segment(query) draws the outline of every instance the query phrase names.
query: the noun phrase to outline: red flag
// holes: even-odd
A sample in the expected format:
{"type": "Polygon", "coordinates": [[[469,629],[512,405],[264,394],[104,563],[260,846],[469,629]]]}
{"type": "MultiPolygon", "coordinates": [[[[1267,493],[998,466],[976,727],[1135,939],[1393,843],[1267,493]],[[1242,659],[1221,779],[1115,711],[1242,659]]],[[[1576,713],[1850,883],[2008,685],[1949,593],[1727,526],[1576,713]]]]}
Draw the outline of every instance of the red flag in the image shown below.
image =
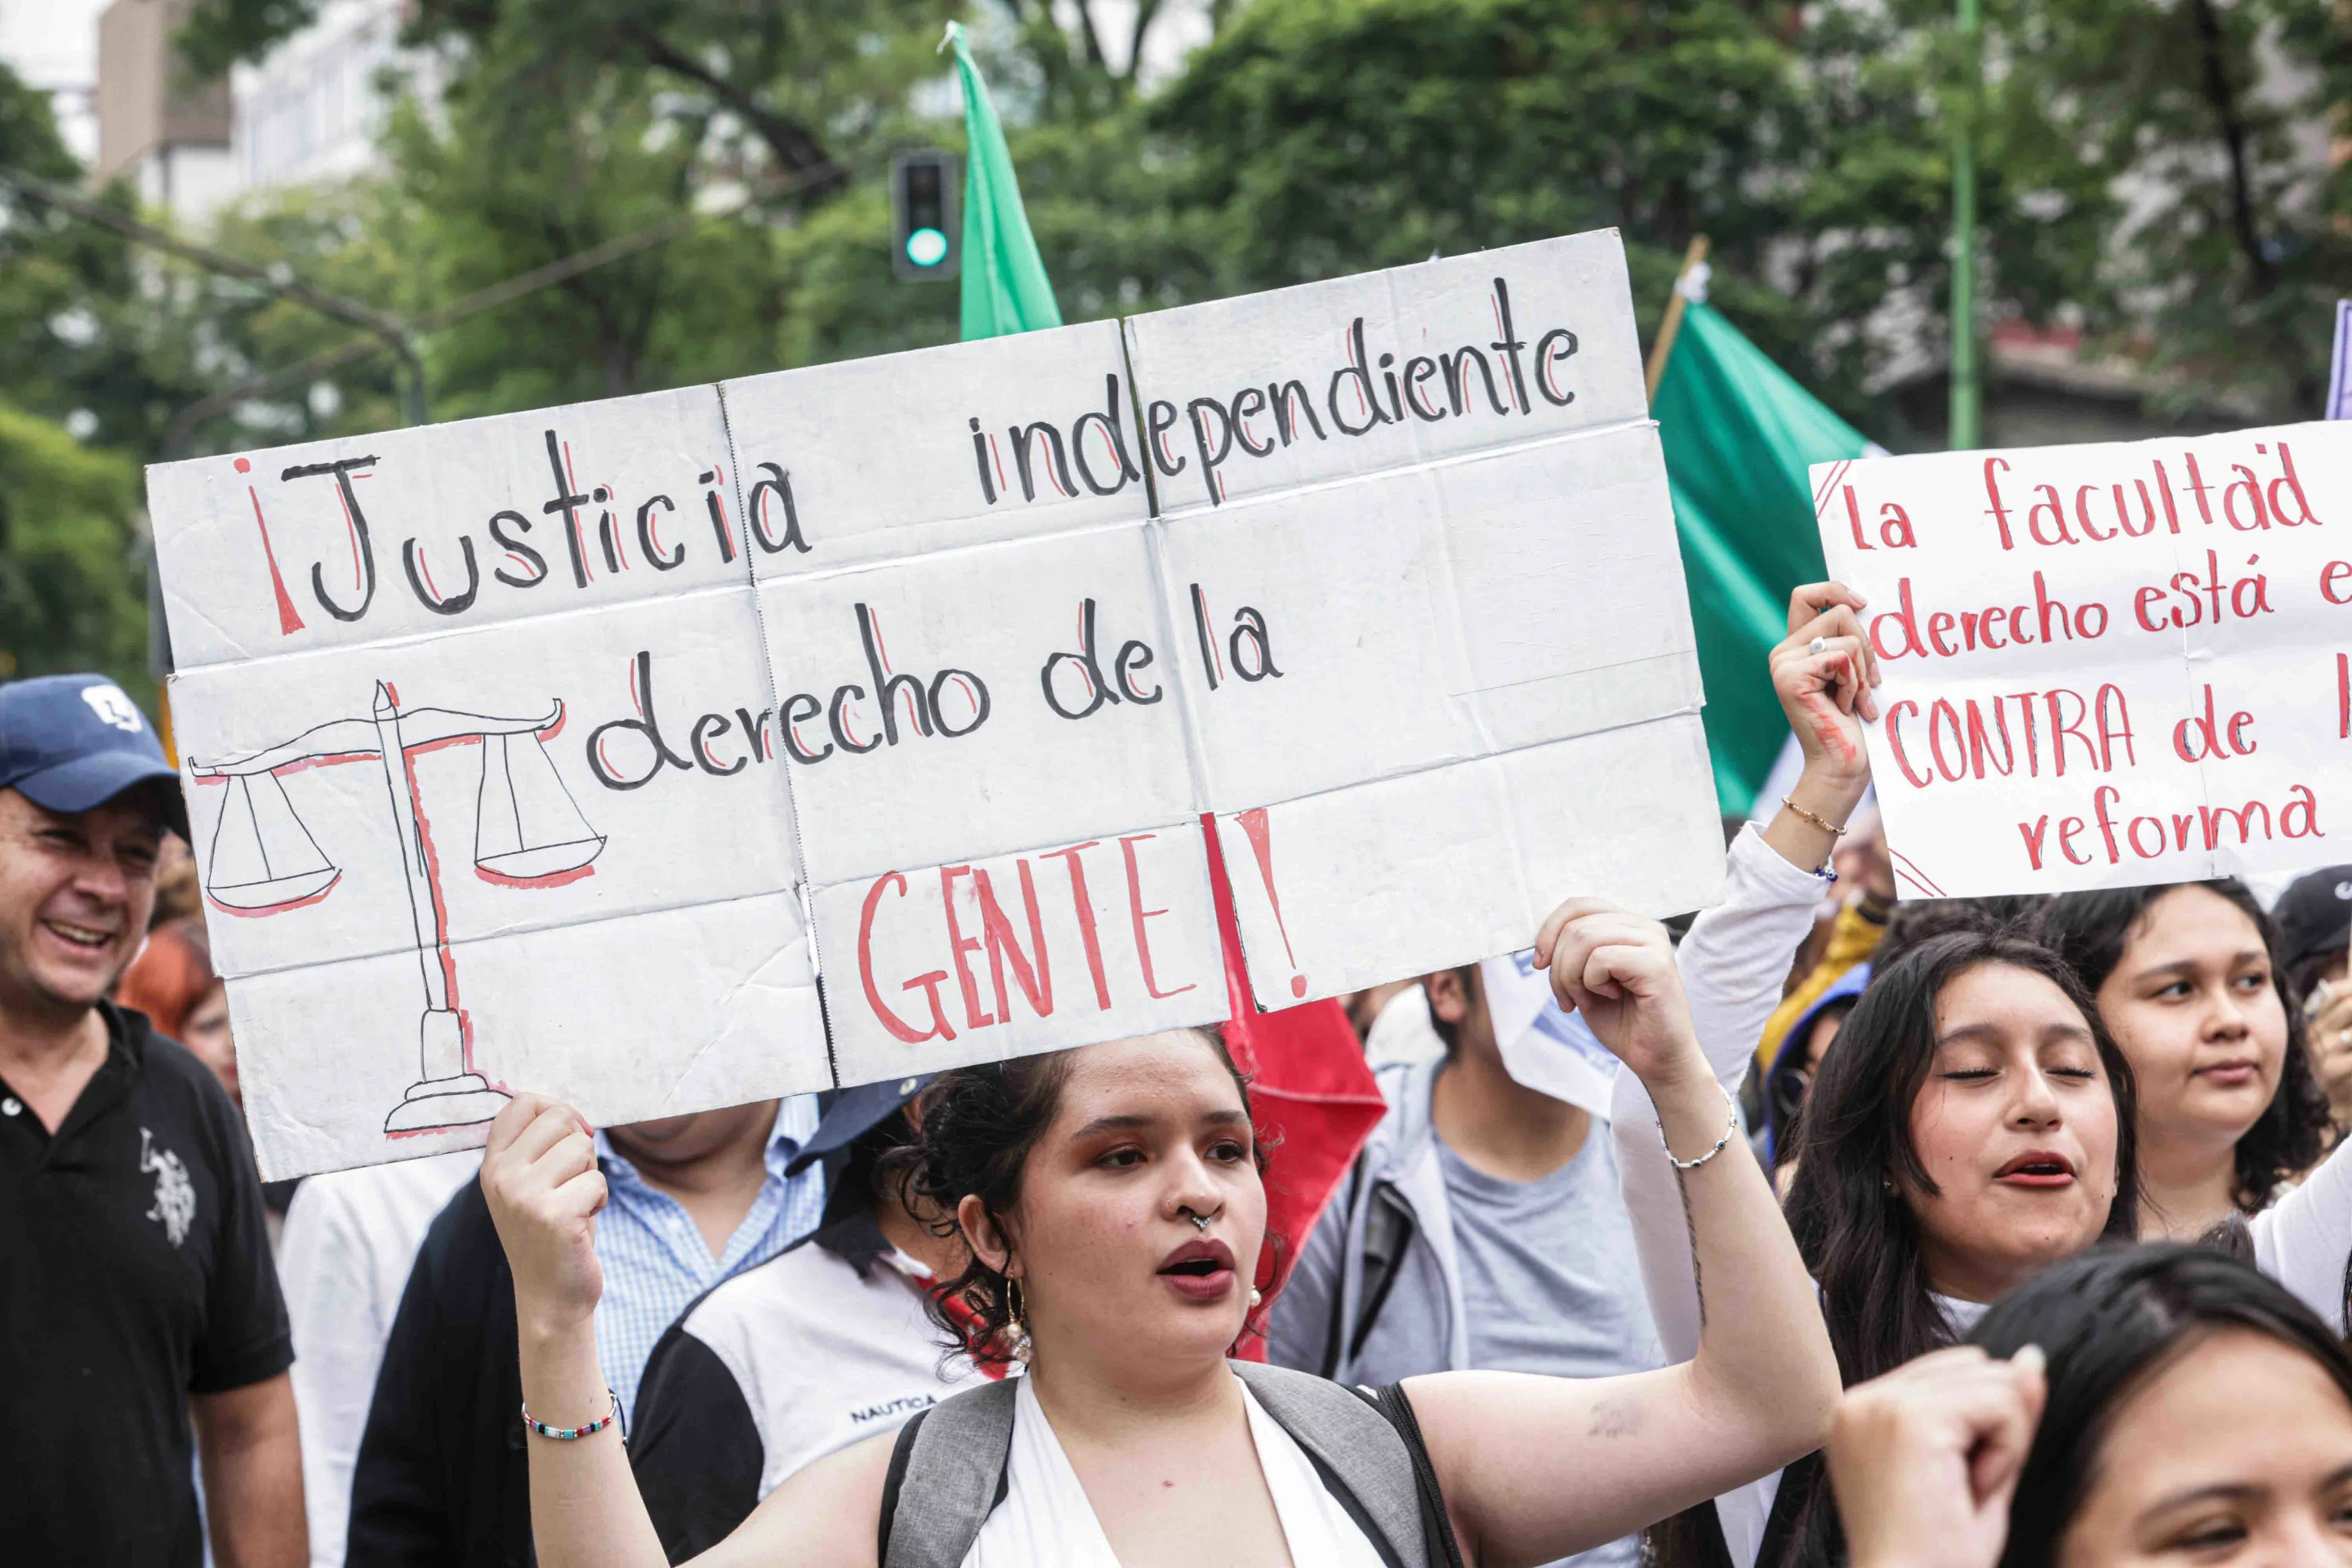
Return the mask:
{"type": "Polygon", "coordinates": [[[1260,1257],[1257,1283],[1265,1299],[1234,1352],[1241,1360],[1265,1360],[1264,1320],[1291,1263],[1386,1109],[1360,1040],[1337,1000],[1318,1001],[1274,1012],[1259,1012],[1250,994],[1228,882],[1213,816],[1202,818],[1223,946],[1231,1017],[1223,1032],[1236,1065],[1252,1079],[1251,1094],[1259,1141],[1269,1147],[1267,1247],[1260,1257]]]}

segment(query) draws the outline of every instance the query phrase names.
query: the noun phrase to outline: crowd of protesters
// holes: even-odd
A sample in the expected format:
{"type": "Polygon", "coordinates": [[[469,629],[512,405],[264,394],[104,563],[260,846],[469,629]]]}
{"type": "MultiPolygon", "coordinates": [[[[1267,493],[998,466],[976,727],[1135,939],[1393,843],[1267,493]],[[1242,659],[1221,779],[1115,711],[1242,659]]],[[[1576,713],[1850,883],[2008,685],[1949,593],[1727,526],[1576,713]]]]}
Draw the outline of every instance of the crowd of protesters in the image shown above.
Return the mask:
{"type": "Polygon", "coordinates": [[[1802,767],[1727,839],[1724,897],[1676,930],[1573,898],[1530,935],[1530,956],[1442,971],[1349,1000],[1387,1110],[1305,1237],[1273,1237],[1250,1086],[1217,1030],[1191,1030],[600,1131],[542,1098],[518,1096],[475,1152],[332,1174],[265,1192],[242,1125],[228,1005],[194,899],[178,782],[134,705],[98,677],[0,684],[0,1394],[15,1459],[0,1496],[0,1544],[25,1563],[261,1565],[740,1563],[1077,1568],[1185,1562],[1357,1568],[1559,1563],[1687,1568],[1969,1568],[2168,1554],[2295,1561],[2352,1552],[2352,866],[2316,869],[2268,902],[2233,880],[2005,900],[1897,901],[1862,745],[1878,678],[1855,596],[1830,583],[1798,590],[1771,672],[1802,767]],[[1581,1103],[1522,1081],[1497,998],[1521,981],[1550,990],[1539,1026],[1614,1073],[1581,1103]]]}

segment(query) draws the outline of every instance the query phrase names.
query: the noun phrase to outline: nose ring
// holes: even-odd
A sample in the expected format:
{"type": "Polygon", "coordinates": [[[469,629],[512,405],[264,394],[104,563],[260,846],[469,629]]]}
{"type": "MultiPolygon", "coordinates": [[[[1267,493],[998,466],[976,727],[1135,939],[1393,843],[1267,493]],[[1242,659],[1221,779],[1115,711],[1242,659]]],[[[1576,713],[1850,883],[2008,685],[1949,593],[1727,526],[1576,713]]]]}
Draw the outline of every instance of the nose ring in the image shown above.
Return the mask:
{"type": "Polygon", "coordinates": [[[1205,1233],[1210,1224],[1209,1218],[1197,1213],[1188,1205],[1180,1205],[1180,1215],[1192,1222],[1199,1232],[1205,1233]]]}

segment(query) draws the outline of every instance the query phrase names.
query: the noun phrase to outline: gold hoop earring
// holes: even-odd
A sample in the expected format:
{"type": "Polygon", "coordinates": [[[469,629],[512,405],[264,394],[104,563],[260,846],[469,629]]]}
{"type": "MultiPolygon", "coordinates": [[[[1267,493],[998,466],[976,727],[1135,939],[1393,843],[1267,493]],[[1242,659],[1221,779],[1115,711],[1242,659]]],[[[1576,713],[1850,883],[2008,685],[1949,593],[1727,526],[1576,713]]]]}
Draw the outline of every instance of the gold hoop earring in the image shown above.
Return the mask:
{"type": "Polygon", "coordinates": [[[1011,1358],[1025,1365],[1029,1362],[1031,1354],[1031,1342],[1024,1320],[1022,1297],[1017,1280],[1008,1276],[1005,1282],[1008,1320],[1006,1329],[1011,1358]]]}

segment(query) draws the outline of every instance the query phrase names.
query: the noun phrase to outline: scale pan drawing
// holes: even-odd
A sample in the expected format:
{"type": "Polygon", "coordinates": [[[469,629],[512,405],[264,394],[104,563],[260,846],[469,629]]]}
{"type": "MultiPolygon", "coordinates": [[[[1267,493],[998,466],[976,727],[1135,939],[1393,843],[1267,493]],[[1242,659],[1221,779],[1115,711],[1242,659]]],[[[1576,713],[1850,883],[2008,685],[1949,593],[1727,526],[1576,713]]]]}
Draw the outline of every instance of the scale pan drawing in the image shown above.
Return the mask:
{"type": "Polygon", "coordinates": [[[321,900],[342,879],[296,813],[279,774],[372,760],[379,763],[406,884],[411,928],[425,999],[416,1034],[419,1073],[384,1119],[387,1138],[447,1131],[490,1121],[510,1095],[477,1068],[473,1024],[457,999],[457,975],[449,943],[446,901],[413,756],[450,743],[475,745],[481,756],[473,865],[478,878],[499,887],[554,888],[590,875],[607,840],[590,827],[545,752],[542,741],[562,728],[565,710],[559,700],[544,717],[504,718],[433,708],[403,708],[390,683],[378,681],[368,718],[332,720],[290,741],[240,758],[189,763],[191,778],[227,784],[202,879],[205,896],[216,909],[241,917],[275,917],[321,900]]]}
{"type": "Polygon", "coordinates": [[[341,869],[331,864],[295,814],[281,784],[273,773],[231,778],[204,879],[209,898],[233,913],[250,915],[299,907],[320,898],[341,877],[341,869]]]}

